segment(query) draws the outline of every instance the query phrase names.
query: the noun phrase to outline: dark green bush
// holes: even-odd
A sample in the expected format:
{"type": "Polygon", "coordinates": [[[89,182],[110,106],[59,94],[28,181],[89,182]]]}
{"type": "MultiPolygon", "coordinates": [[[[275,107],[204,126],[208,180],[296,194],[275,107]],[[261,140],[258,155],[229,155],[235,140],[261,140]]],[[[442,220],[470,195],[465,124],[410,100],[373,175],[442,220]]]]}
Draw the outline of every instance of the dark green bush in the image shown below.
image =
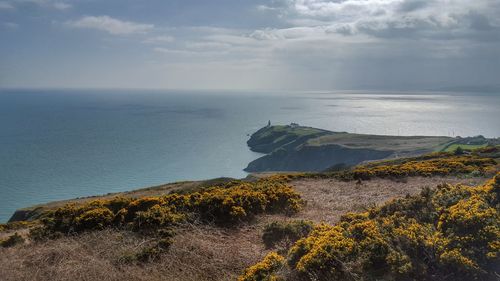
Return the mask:
{"type": "Polygon", "coordinates": [[[461,146],[459,146],[454,150],[454,154],[457,155],[463,155],[464,153],[464,151],[461,146]]]}
{"type": "Polygon", "coordinates": [[[274,247],[278,243],[284,240],[288,240],[290,242],[294,242],[308,235],[313,227],[313,223],[309,221],[299,220],[298,221],[286,222],[273,222],[265,226],[264,231],[262,237],[263,241],[267,248],[274,247]]]}

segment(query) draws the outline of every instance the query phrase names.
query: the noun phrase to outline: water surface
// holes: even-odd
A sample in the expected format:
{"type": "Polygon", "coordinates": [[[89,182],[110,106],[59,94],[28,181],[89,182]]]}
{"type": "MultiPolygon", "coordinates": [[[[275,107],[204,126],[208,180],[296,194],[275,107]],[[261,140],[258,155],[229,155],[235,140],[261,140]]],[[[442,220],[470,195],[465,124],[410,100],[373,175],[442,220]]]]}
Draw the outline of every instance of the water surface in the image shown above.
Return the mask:
{"type": "Polygon", "coordinates": [[[247,176],[242,169],[259,155],[248,150],[245,143],[249,135],[267,123],[296,123],[338,131],[377,134],[466,136],[482,134],[489,137],[500,136],[500,94],[467,93],[351,92],[303,92],[285,93],[219,92],[91,90],[1,90],[0,95],[0,222],[8,219],[15,209],[49,201],[122,191],[174,181],[205,179],[222,176],[235,177],[247,176]]]}

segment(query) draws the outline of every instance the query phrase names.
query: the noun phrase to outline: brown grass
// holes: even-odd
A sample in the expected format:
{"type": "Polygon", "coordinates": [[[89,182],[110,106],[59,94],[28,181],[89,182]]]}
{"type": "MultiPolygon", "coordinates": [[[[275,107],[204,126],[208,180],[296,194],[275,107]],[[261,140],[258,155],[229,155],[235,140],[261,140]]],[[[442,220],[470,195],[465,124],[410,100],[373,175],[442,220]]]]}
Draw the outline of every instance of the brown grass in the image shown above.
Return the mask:
{"type": "Polygon", "coordinates": [[[332,224],[334,223],[344,214],[351,211],[359,211],[371,206],[380,204],[394,198],[401,197],[418,193],[423,187],[433,187],[444,182],[455,184],[461,183],[473,186],[486,180],[483,178],[460,179],[453,177],[409,177],[397,181],[384,179],[373,179],[368,181],[364,181],[359,184],[353,181],[347,182],[331,179],[309,179],[299,180],[292,183],[295,190],[301,194],[302,198],[306,200],[307,204],[303,211],[299,214],[301,218],[319,222],[323,221],[332,224]]]}
{"type": "Polygon", "coordinates": [[[307,206],[299,213],[291,218],[281,215],[267,215],[258,217],[252,222],[230,229],[204,225],[184,225],[178,229],[171,249],[156,261],[144,264],[125,264],[119,259],[126,254],[136,251],[148,243],[147,239],[134,233],[109,229],[102,231],[86,233],[73,237],[66,237],[55,240],[0,249],[0,281],[33,280],[83,280],[93,281],[150,280],[235,280],[242,270],[260,260],[267,252],[261,238],[263,226],[271,221],[297,219],[305,219],[332,223],[338,220],[339,216],[349,211],[355,211],[374,204],[379,204],[389,199],[415,193],[425,186],[433,187],[442,182],[455,183],[459,182],[474,185],[485,180],[480,178],[463,180],[452,178],[425,178],[417,177],[398,182],[385,179],[376,179],[359,184],[326,179],[317,179],[299,180],[291,183],[307,202],[307,206]]]}

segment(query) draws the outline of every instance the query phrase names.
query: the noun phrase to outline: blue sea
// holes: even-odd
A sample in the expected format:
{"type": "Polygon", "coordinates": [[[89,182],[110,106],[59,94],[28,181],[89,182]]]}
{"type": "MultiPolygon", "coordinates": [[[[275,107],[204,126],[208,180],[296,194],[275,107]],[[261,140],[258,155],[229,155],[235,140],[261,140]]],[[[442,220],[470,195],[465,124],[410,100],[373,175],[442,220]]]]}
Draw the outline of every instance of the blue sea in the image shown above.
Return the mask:
{"type": "Polygon", "coordinates": [[[469,136],[481,134],[488,137],[500,137],[500,94],[487,93],[339,91],[331,92],[211,92],[134,90],[7,90],[0,90],[0,222],[5,222],[16,209],[45,202],[128,190],[175,181],[207,179],[223,176],[241,178],[247,175],[242,169],[251,161],[261,156],[247,149],[246,142],[250,135],[271,120],[272,124],[287,124],[292,122],[331,130],[373,134],[469,136]]]}

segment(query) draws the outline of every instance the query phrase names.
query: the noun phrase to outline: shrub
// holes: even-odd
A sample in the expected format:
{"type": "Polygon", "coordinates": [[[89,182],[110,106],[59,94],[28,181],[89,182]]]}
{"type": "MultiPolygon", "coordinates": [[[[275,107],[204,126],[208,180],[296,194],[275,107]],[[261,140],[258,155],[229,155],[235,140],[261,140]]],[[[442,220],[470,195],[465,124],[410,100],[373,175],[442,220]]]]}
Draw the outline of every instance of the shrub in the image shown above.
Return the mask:
{"type": "Polygon", "coordinates": [[[409,158],[401,163],[388,164],[384,164],[384,162],[365,165],[356,167],[346,175],[342,176],[347,179],[349,178],[367,180],[374,177],[387,178],[397,178],[409,176],[428,176],[456,174],[470,174],[475,171],[482,171],[494,169],[497,163],[494,159],[488,158],[482,158],[476,155],[461,155],[437,154],[413,158],[409,158]]]}
{"type": "Polygon", "coordinates": [[[38,223],[34,221],[16,221],[14,222],[9,222],[5,224],[0,224],[0,232],[5,231],[11,230],[15,230],[24,229],[36,224],[38,223]]]}
{"type": "Polygon", "coordinates": [[[183,220],[184,216],[175,212],[172,207],[166,206],[155,205],[145,211],[141,211],[136,213],[134,220],[134,227],[136,230],[145,229],[155,228],[173,225],[173,224],[183,220]]]}
{"type": "Polygon", "coordinates": [[[223,224],[231,223],[252,218],[254,215],[265,212],[278,212],[293,213],[297,211],[301,208],[303,203],[299,195],[289,186],[283,183],[269,180],[263,180],[256,183],[243,183],[235,187],[229,188],[211,188],[204,191],[192,194],[191,199],[195,211],[203,220],[223,224]]]}
{"type": "Polygon", "coordinates": [[[286,240],[290,242],[294,242],[305,236],[307,236],[312,229],[313,225],[311,221],[298,220],[300,221],[286,222],[273,222],[265,226],[264,231],[262,237],[264,244],[269,248],[274,247],[278,243],[284,240],[286,240]]]}
{"type": "Polygon", "coordinates": [[[421,194],[392,201],[362,213],[353,213],[344,215],[338,224],[333,226],[322,224],[315,226],[309,235],[297,241],[291,248],[287,256],[289,270],[298,274],[301,280],[465,280],[496,280],[498,276],[496,272],[500,266],[500,219],[499,208],[500,172],[495,177],[482,186],[472,187],[457,185],[442,185],[435,189],[424,189],[421,194]]]}
{"type": "Polygon", "coordinates": [[[80,205],[70,204],[44,214],[43,227],[33,229],[32,237],[39,239],[57,237],[57,233],[65,234],[93,230],[97,230],[112,226],[131,229],[137,231],[147,231],[170,226],[189,219],[200,219],[206,222],[214,222],[222,224],[233,224],[242,220],[247,220],[260,213],[267,212],[281,212],[290,213],[298,211],[302,205],[301,197],[291,187],[282,182],[270,180],[263,180],[252,183],[246,183],[236,182],[219,186],[207,188],[200,191],[186,194],[172,194],[156,197],[147,197],[136,199],[131,199],[119,197],[108,200],[96,200],[80,205]]]}
{"type": "Polygon", "coordinates": [[[459,146],[454,150],[454,154],[457,155],[463,155],[464,153],[464,151],[461,146],[459,146]]]}
{"type": "Polygon", "coordinates": [[[88,230],[97,230],[102,229],[108,226],[112,223],[114,216],[113,212],[109,209],[104,207],[97,207],[97,208],[86,211],[81,214],[75,218],[75,224],[77,229],[88,230]]]}
{"type": "Polygon", "coordinates": [[[238,279],[238,281],[269,281],[280,280],[280,277],[274,274],[284,265],[284,258],[275,252],[271,252],[266,255],[262,261],[246,269],[242,275],[238,279]]]}
{"type": "Polygon", "coordinates": [[[12,247],[18,244],[20,244],[24,243],[25,239],[20,235],[17,232],[15,233],[7,238],[7,239],[0,241],[0,245],[3,247],[7,248],[8,247],[12,247]]]}

